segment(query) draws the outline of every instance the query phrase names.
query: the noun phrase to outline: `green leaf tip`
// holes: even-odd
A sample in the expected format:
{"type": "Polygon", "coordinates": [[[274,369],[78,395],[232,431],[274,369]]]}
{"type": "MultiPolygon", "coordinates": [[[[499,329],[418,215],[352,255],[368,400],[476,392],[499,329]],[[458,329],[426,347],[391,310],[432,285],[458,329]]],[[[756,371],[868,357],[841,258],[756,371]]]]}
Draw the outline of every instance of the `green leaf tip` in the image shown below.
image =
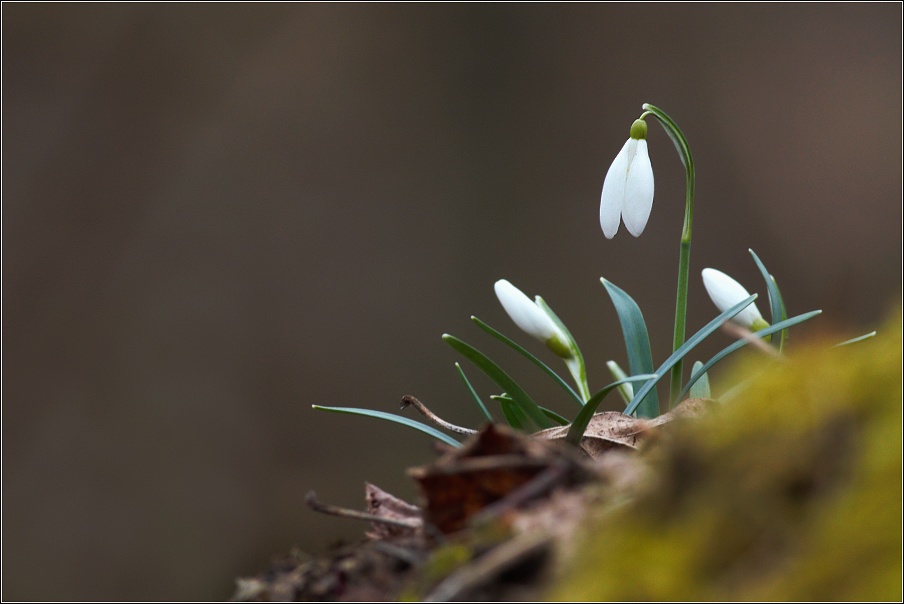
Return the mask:
{"type": "MultiPolygon", "coordinates": [[[[786,308],[782,296],[775,278],[767,269],[753,249],[748,250],[763,277],[766,284],[769,298],[771,317],[771,323],[777,323],[788,318],[786,308]]],[[[773,343],[777,348],[781,353],[788,341],[788,330],[782,330],[777,338],[772,339],[773,343]]]]}
{"type": "Polygon", "coordinates": [[[877,336],[877,331],[873,331],[866,334],[844,341],[833,346],[834,348],[846,346],[855,343],[877,336]]]}
{"type": "MultiPolygon", "coordinates": [[[[679,396],[679,399],[691,389],[697,380],[705,374],[713,366],[721,360],[749,343],[749,339],[742,339],[725,348],[713,357],[698,370],[694,371],[679,396]]],[[[752,338],[764,337],[785,329],[808,320],[820,314],[822,310],[816,310],[787,319],[769,327],[750,334],[752,338]]]]}
{"type": "Polygon", "coordinates": [[[453,336],[447,334],[442,337],[446,343],[470,361],[501,388],[510,395],[520,410],[541,429],[555,426],[553,422],[547,418],[539,407],[531,398],[524,389],[493,361],[469,344],[453,336]]]}
{"type": "MultiPolygon", "coordinates": [[[[723,312],[698,331],[673,353],[655,372],[661,376],[669,372],[671,368],[681,361],[687,353],[719,327],[739,313],[757,298],[757,294],[753,294],[747,298],[723,312]]],[[[648,380],[635,395],[631,403],[624,412],[627,416],[633,414],[642,400],[656,385],[657,380],[648,380]]],[[[680,397],[676,397],[676,402],[680,397]]]]}
{"type": "Polygon", "coordinates": [[[573,398],[575,399],[578,404],[583,405],[584,401],[561,377],[548,366],[535,356],[515,342],[497,330],[493,328],[475,316],[471,316],[471,320],[481,329],[513,349],[533,363],[548,375],[573,398]]]}
{"type": "Polygon", "coordinates": [[[422,432],[453,447],[458,448],[462,446],[460,442],[432,427],[402,416],[392,414],[368,409],[341,407],[331,407],[316,405],[312,405],[312,409],[347,414],[358,415],[380,419],[404,425],[422,432]]]}
{"type": "Polygon", "coordinates": [[[459,375],[467,388],[473,399],[488,422],[492,423],[494,420],[492,416],[480,398],[475,389],[472,385],[458,362],[456,362],[455,365],[459,375]]]}
{"type": "Polygon", "coordinates": [[[699,375],[699,377],[695,383],[693,383],[688,392],[690,398],[699,398],[712,399],[712,394],[707,372],[703,371],[704,363],[700,361],[696,361],[693,366],[691,372],[691,376],[699,375]]]}
{"type": "MultiPolygon", "coordinates": [[[[629,369],[632,374],[653,374],[654,370],[648,332],[642,312],[637,304],[629,294],[609,281],[600,278],[610,298],[618,316],[629,362],[629,369]]],[[[659,404],[658,395],[654,388],[649,393],[639,405],[637,415],[641,417],[653,418],[659,414],[659,404]]]]}

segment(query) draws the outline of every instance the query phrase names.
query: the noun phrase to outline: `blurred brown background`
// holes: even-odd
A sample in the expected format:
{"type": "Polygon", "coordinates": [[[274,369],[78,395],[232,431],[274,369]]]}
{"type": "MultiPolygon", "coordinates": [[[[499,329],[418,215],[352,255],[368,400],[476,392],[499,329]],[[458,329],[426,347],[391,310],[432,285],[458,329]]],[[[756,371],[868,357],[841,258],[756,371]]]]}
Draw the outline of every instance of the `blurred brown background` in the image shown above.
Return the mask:
{"type": "MultiPolygon", "coordinates": [[[[355,538],[364,526],[311,513],[302,503],[308,488],[327,501],[359,508],[366,479],[409,499],[416,495],[403,470],[430,459],[430,439],[396,425],[311,411],[311,403],[395,410],[402,394],[414,394],[452,421],[473,425],[480,419],[452,368],[457,357],[438,337],[448,330],[493,354],[538,396],[560,411],[574,412],[551,384],[468,322],[472,313],[525,341],[498,306],[491,285],[500,277],[548,300],[579,338],[596,388],[607,383],[604,361],[625,358],[617,320],[598,278],[603,275],[632,293],[646,313],[658,362],[669,354],[684,187],[681,165],[662,129],[651,120],[650,150],[657,181],[653,214],[643,237],[604,240],[597,219],[602,179],[644,102],[656,103],[678,120],[696,153],[698,187],[688,329],[692,333],[716,313],[699,282],[699,269],[713,265],[765,294],[746,248],[753,247],[779,280],[792,314],[822,307],[825,315],[791,334],[798,340],[832,328],[845,338],[873,329],[901,296],[901,5],[266,5],[3,5],[3,595],[5,599],[209,599],[229,596],[235,575],[251,574],[294,545],[315,553],[336,538],[355,538]]],[[[719,333],[699,350],[703,357],[730,343],[719,333]]],[[[495,390],[469,370],[484,396],[495,390]]]]}

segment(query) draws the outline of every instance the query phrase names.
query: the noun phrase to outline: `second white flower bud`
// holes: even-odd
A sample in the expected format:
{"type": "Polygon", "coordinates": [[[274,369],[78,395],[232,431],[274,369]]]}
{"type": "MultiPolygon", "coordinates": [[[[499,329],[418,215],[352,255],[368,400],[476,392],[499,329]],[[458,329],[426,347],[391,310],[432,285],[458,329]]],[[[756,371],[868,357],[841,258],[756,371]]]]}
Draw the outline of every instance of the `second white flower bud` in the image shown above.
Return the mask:
{"type": "Polygon", "coordinates": [[[571,358],[574,354],[569,343],[569,339],[559,327],[544,310],[526,296],[523,292],[503,278],[495,283],[495,292],[504,309],[513,321],[521,330],[544,343],[559,356],[566,359],[571,358]]]}
{"type": "MultiPolygon", "coordinates": [[[[747,298],[751,295],[741,284],[723,272],[711,268],[707,268],[702,271],[704,285],[710,297],[719,310],[723,312],[747,298]]],[[[739,312],[732,320],[736,323],[754,331],[768,327],[769,323],[765,321],[754,302],[739,312]]]]}

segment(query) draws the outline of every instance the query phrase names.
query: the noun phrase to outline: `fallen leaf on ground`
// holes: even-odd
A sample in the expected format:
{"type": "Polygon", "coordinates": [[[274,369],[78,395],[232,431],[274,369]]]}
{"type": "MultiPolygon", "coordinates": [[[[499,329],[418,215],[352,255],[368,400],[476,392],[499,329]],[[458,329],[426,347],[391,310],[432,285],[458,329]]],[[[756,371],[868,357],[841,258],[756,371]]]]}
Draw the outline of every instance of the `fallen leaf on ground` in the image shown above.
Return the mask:
{"type": "MultiPolygon", "coordinates": [[[[590,420],[580,443],[582,450],[595,460],[611,451],[636,449],[640,442],[649,434],[650,430],[679,419],[696,417],[706,412],[714,401],[707,399],[694,398],[684,400],[670,411],[654,419],[637,418],[620,412],[608,411],[596,413],[590,420]]],[[[538,439],[561,440],[565,438],[571,426],[561,426],[542,430],[532,435],[538,439]]]]}
{"type": "MultiPolygon", "coordinates": [[[[366,511],[378,517],[392,520],[421,521],[421,509],[381,489],[371,483],[365,482],[365,495],[367,507],[366,511]]],[[[412,536],[418,529],[373,522],[365,535],[372,539],[384,539],[401,536],[412,536]]]]}
{"type": "MultiPolygon", "coordinates": [[[[488,506],[504,498],[551,468],[573,465],[577,467],[578,463],[561,444],[531,437],[504,426],[489,425],[459,449],[446,454],[432,464],[410,469],[407,473],[418,482],[425,502],[424,518],[444,533],[452,533],[465,527],[470,518],[488,506]]],[[[563,480],[571,479],[573,475],[565,468],[553,476],[563,480]]]]}

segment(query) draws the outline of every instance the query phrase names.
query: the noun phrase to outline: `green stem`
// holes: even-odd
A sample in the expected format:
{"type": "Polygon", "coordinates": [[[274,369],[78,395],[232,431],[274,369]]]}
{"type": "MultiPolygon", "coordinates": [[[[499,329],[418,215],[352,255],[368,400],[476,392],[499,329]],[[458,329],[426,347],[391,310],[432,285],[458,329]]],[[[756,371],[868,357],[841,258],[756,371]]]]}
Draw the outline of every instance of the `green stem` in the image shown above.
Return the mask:
{"type": "Polygon", "coordinates": [[[574,380],[580,392],[581,397],[585,403],[591,396],[586,374],[586,368],[582,356],[579,355],[574,358],[565,361],[566,365],[574,380]]]}
{"type": "MultiPolygon", "coordinates": [[[[686,319],[688,285],[692,228],[695,176],[693,159],[686,139],[674,120],[659,108],[649,104],[644,104],[641,119],[649,115],[656,117],[674,144],[686,170],[686,201],[685,214],[679,252],[678,282],[676,300],[675,326],[673,344],[673,353],[684,344],[686,319]]],[[[670,392],[670,407],[676,403],[682,388],[682,362],[680,359],[671,369],[670,392]]]]}
{"type": "Polygon", "coordinates": [[[536,296],[535,301],[540,308],[545,312],[562,331],[568,340],[572,355],[571,359],[565,359],[566,366],[573,378],[582,398],[585,403],[591,396],[587,379],[585,362],[576,341],[568,329],[558,316],[556,315],[542,297],[536,296]]]}
{"type": "MultiPolygon", "coordinates": [[[[686,241],[683,237],[680,245],[679,258],[678,284],[676,297],[675,326],[673,344],[673,351],[681,347],[685,340],[685,331],[690,249],[690,237],[686,241]]],[[[679,360],[671,370],[670,383],[670,408],[674,406],[682,389],[683,367],[683,360],[679,360]]]]}

